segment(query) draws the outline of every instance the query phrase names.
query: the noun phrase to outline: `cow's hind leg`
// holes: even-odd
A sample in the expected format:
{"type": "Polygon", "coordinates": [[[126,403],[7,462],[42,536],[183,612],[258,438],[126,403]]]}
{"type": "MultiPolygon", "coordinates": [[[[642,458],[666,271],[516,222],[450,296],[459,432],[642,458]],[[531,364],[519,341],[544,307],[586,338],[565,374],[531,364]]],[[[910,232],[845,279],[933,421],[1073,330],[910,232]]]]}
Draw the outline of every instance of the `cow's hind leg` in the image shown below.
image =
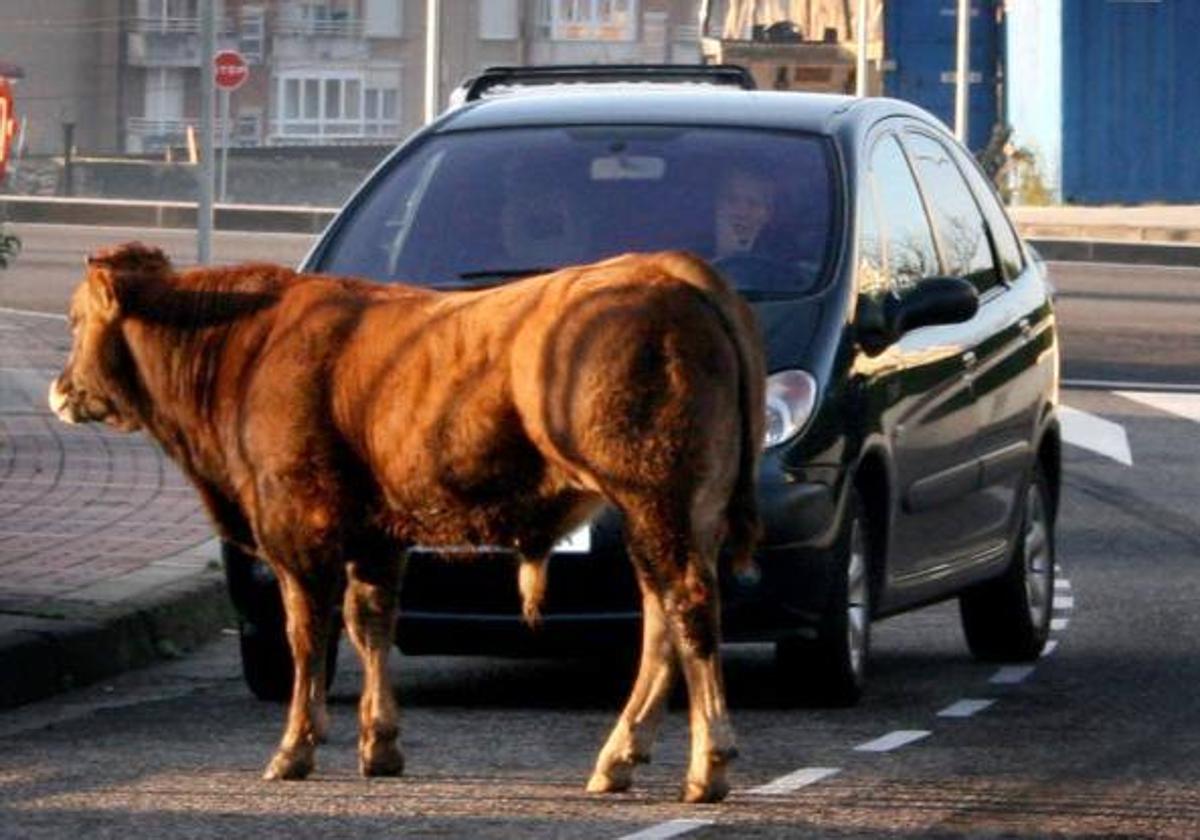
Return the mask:
{"type": "Polygon", "coordinates": [[[643,637],[640,663],[635,683],[626,705],[598,757],[595,769],[587,785],[587,791],[594,793],[606,793],[627,790],[632,784],[635,765],[649,761],[656,734],[674,678],[675,656],[660,595],[656,586],[647,581],[640,567],[643,611],[643,637]]]}
{"type": "Polygon", "coordinates": [[[331,631],[332,603],[337,583],[327,574],[310,575],[303,583],[291,573],[277,567],[287,622],[287,634],[294,661],[293,689],[285,731],[279,747],[264,773],[264,779],[304,779],[315,767],[315,746],[324,736],[327,726],[324,685],[328,635],[331,631]]]}
{"type": "Polygon", "coordinates": [[[363,776],[395,776],[403,773],[404,759],[397,745],[399,730],[399,712],[387,673],[387,662],[394,640],[397,591],[401,560],[397,552],[395,560],[381,555],[371,563],[355,562],[348,564],[347,587],[344,602],[344,616],[347,629],[364,666],[363,686],[359,706],[359,767],[363,776]]]}
{"type": "Polygon", "coordinates": [[[696,502],[686,511],[665,510],[661,505],[625,508],[630,528],[630,543],[639,574],[659,597],[666,633],[681,666],[688,688],[691,737],[690,763],[682,798],[689,802],[718,802],[728,794],[727,766],[738,754],[726,707],[720,661],[720,611],[716,565],[721,532],[716,506],[696,502]]]}

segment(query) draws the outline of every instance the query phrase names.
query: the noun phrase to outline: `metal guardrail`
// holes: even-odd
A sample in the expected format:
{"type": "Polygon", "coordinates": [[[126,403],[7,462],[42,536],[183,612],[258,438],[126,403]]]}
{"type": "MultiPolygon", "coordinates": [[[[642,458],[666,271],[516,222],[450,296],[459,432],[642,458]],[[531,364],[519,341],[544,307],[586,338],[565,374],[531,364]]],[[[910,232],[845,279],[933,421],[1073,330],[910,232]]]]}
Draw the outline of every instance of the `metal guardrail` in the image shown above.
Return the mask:
{"type": "MultiPolygon", "coordinates": [[[[192,202],[118,201],[98,199],[69,199],[0,195],[0,216],[13,223],[66,224],[195,229],[196,205],[192,202]]],[[[1074,238],[1026,237],[1046,260],[1054,261],[1109,262],[1127,264],[1200,267],[1200,244],[1184,244],[1168,242],[1118,241],[1087,238],[1087,227],[1079,227],[1074,238]]],[[[322,232],[338,211],[332,207],[294,207],[271,205],[217,205],[215,227],[222,230],[314,234],[322,232]]],[[[1018,219],[1018,227],[1025,236],[1024,227],[1018,219]]]]}

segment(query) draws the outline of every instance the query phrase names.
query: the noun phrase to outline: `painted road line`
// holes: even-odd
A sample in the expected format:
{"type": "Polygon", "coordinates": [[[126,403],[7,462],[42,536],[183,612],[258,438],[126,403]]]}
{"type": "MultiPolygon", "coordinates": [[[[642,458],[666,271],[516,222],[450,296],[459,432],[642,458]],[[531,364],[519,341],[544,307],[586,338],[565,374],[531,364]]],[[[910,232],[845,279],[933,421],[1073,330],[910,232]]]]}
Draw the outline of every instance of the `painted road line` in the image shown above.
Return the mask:
{"type": "Polygon", "coordinates": [[[655,825],[640,831],[620,837],[618,840],[667,840],[714,824],[714,820],[690,819],[677,819],[655,825]]]}
{"type": "Polygon", "coordinates": [[[1071,584],[1069,580],[1064,578],[1057,578],[1055,581],[1055,589],[1060,590],[1069,591],[1071,588],[1071,584]]]}
{"type": "Polygon", "coordinates": [[[1058,640],[1051,640],[1047,641],[1040,656],[1043,658],[1050,656],[1057,648],[1059,644],[1058,640]]]}
{"type": "Polygon", "coordinates": [[[1120,391],[1114,391],[1115,395],[1161,411],[1181,417],[1196,422],[1200,422],[1200,394],[1194,393],[1167,393],[1120,391]]]}
{"type": "Polygon", "coordinates": [[[995,701],[991,699],[964,699],[956,702],[937,713],[938,717],[953,718],[968,718],[993,705],[995,701]]]}
{"type": "Polygon", "coordinates": [[[993,684],[1004,685],[1018,684],[1028,678],[1034,672],[1035,667],[1031,665],[1026,665],[1022,666],[1007,666],[999,669],[991,678],[989,682],[993,684]]]}
{"type": "Polygon", "coordinates": [[[1069,623],[1069,619],[1066,617],[1057,617],[1051,619],[1050,626],[1051,631],[1062,631],[1066,629],[1069,623]]]}
{"type": "Polygon", "coordinates": [[[1073,596],[1056,595],[1053,600],[1053,608],[1056,610],[1070,610],[1074,608],[1075,604],[1075,600],[1073,596]]]}
{"type": "Polygon", "coordinates": [[[840,768],[806,767],[778,778],[770,782],[746,791],[749,795],[783,795],[823,780],[840,772],[840,768]]]}
{"type": "Polygon", "coordinates": [[[854,747],[854,751],[865,752],[884,752],[891,751],[923,739],[932,733],[928,730],[898,730],[881,737],[854,747]]]}
{"type": "Polygon", "coordinates": [[[1120,391],[1148,391],[1182,393],[1200,393],[1200,383],[1135,382],[1129,381],[1079,379],[1062,380],[1061,386],[1066,389],[1120,391]]]}
{"type": "Polygon", "coordinates": [[[1133,463],[1127,435],[1123,426],[1095,415],[1062,405],[1059,410],[1063,441],[1094,452],[1117,461],[1131,467],[1133,463]]]}
{"type": "Polygon", "coordinates": [[[0,307],[0,314],[11,314],[66,321],[67,319],[66,314],[48,313],[34,310],[16,309],[8,307],[0,307]]]}

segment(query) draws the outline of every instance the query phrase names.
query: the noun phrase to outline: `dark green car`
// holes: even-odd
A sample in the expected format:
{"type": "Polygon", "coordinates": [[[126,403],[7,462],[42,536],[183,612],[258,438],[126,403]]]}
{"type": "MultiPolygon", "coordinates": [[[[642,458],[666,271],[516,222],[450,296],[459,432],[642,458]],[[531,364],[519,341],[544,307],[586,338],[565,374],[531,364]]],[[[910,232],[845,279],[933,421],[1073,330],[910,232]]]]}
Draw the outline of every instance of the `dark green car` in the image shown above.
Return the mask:
{"type": "MultiPolygon", "coordinates": [[[[969,646],[976,657],[1000,661],[1034,660],[1047,639],[1054,585],[1054,527],[1061,473],[1058,403],[1059,349],[1045,267],[1024,247],[981,170],[933,116],[902,101],[746,90],[731,69],[679,69],[499,70],[474,81],[464,103],[412,137],[379,167],[326,231],[304,268],[454,289],[487,285],[630,251],[685,249],[711,260],[755,307],[767,348],[770,372],[760,494],[765,527],[756,573],[722,580],[726,640],[774,642],[784,684],[825,703],[852,704],[864,690],[871,620],[957,596],[969,646]]],[[[542,627],[532,631],[521,622],[511,555],[486,549],[473,562],[441,562],[457,546],[420,546],[410,553],[396,640],[405,653],[552,655],[612,649],[614,635],[639,633],[639,599],[615,515],[603,515],[555,552],[542,627]]],[[[231,549],[226,564],[240,614],[246,674],[260,697],[286,696],[291,672],[273,580],[231,549]]]]}

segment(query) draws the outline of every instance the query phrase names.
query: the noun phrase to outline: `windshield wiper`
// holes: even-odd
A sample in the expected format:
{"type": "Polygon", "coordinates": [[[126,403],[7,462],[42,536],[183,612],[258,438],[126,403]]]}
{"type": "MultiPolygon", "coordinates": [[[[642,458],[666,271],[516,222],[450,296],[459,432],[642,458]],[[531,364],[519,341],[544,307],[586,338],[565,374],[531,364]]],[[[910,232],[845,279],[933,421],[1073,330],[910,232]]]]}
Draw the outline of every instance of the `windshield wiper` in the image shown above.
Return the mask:
{"type": "Polygon", "coordinates": [[[465,280],[488,279],[501,279],[518,278],[554,272],[558,267],[529,267],[531,268],[509,269],[505,268],[477,270],[460,273],[459,278],[465,280]]]}

